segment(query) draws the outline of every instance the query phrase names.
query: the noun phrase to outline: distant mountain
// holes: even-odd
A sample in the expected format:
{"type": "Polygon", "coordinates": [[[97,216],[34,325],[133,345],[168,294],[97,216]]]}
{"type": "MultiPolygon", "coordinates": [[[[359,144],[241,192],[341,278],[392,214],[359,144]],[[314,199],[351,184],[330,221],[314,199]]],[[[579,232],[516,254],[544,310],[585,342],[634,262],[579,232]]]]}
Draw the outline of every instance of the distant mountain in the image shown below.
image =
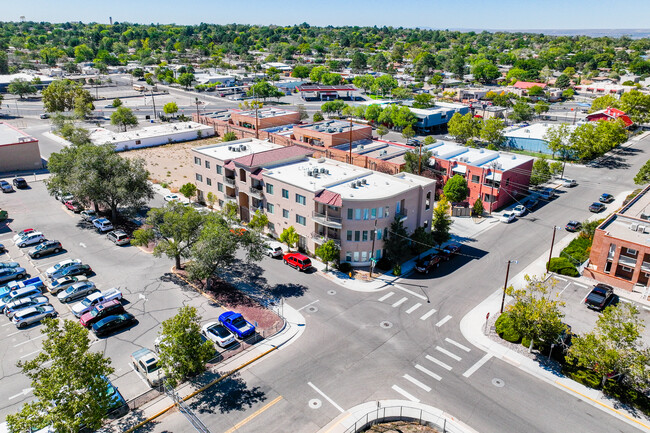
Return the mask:
{"type": "MultiPolygon", "coordinates": [[[[483,31],[496,32],[519,33],[517,32],[542,34],[554,36],[578,36],[601,37],[610,37],[615,38],[625,36],[635,39],[646,38],[650,38],[650,29],[520,29],[516,30],[510,29],[506,30],[500,29],[486,29],[464,28],[450,28],[447,30],[452,30],[466,32],[473,31],[479,33],[483,31]]],[[[434,28],[424,28],[432,30],[434,28]]]]}

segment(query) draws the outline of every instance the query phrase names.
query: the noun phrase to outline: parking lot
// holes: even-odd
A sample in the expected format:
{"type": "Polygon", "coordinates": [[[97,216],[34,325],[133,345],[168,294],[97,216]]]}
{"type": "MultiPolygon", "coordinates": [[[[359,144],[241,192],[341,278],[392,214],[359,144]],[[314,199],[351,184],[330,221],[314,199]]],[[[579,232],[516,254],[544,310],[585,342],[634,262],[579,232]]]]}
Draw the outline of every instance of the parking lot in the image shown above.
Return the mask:
{"type": "MultiPolygon", "coordinates": [[[[223,310],[198,293],[170,272],[173,262],[166,258],[156,258],[134,246],[117,246],[93,229],[91,224],[82,221],[80,217],[67,209],[47,193],[44,182],[30,182],[30,189],[0,195],[0,207],[10,213],[6,224],[0,223],[0,241],[9,250],[0,256],[0,261],[13,260],[25,267],[31,277],[38,276],[45,278],[44,271],[59,261],[77,258],[90,265],[95,273],[88,278],[101,290],[117,287],[123,292],[125,311],[135,315],[139,323],[135,326],[108,337],[99,339],[90,333],[92,349],[100,351],[111,358],[115,373],[109,378],[127,400],[139,395],[150,389],[143,378],[133,370],[129,358],[131,353],[142,347],[153,348],[153,343],[160,329],[160,323],[175,314],[179,306],[188,305],[196,307],[204,323],[215,320],[223,310]],[[60,241],[65,249],[59,253],[38,259],[30,259],[26,252],[32,247],[17,248],[11,240],[15,232],[26,228],[34,228],[44,233],[47,239],[60,241]]],[[[29,379],[22,374],[16,365],[17,361],[26,361],[36,356],[41,349],[41,324],[35,324],[19,331],[4,315],[0,320],[0,386],[4,390],[0,401],[0,419],[19,409],[20,405],[32,398],[29,379]]],[[[62,304],[53,296],[46,293],[61,319],[77,320],[72,314],[70,308],[74,303],[62,304]]]]}

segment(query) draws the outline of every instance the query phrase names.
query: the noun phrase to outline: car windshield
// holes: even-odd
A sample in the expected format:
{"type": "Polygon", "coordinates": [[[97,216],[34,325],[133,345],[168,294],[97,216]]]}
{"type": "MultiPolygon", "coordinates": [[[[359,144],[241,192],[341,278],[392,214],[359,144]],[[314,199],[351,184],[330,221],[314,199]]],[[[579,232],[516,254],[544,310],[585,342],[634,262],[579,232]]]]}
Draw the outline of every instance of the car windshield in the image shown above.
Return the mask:
{"type": "Polygon", "coordinates": [[[158,364],[158,362],[153,362],[147,366],[147,373],[151,373],[159,369],[160,367],[158,364]]]}
{"type": "Polygon", "coordinates": [[[80,303],[84,306],[89,306],[92,302],[93,301],[88,298],[86,298],[80,303]]]}
{"type": "Polygon", "coordinates": [[[232,323],[235,327],[240,328],[242,328],[246,326],[247,324],[243,317],[240,316],[240,317],[235,318],[232,323]]]}
{"type": "Polygon", "coordinates": [[[228,331],[222,326],[218,325],[214,326],[209,329],[211,333],[212,333],[219,337],[224,337],[228,336],[228,331]]]}

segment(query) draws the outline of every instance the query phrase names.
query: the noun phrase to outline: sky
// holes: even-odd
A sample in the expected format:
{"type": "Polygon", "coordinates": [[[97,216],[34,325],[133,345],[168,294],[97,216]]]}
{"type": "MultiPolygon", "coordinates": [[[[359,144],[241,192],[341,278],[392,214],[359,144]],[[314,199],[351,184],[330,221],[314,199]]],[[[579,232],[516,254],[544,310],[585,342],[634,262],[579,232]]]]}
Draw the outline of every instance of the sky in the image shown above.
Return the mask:
{"type": "Polygon", "coordinates": [[[101,2],[85,0],[10,1],[3,0],[0,21],[19,21],[23,15],[26,20],[57,22],[74,21],[108,23],[110,17],[119,22],[175,24],[197,24],[202,22],[220,24],[236,23],[270,25],[290,25],[305,22],[315,26],[372,26],[415,27],[441,29],[480,29],[527,30],[562,29],[649,29],[650,0],[628,0],[619,5],[617,1],[591,0],[376,0],[281,1],[261,0],[232,0],[228,1],[202,0],[179,1],[175,0],[110,0],[101,2]]]}

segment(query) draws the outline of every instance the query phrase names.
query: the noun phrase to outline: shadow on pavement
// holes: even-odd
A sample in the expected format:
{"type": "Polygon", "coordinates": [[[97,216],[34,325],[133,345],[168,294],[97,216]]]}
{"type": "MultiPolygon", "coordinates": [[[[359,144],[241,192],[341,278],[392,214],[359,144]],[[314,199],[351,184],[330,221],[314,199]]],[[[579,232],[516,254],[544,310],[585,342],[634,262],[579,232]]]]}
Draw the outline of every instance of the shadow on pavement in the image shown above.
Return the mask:
{"type": "Polygon", "coordinates": [[[194,401],[189,404],[190,408],[200,414],[227,413],[234,411],[239,411],[249,409],[255,404],[266,400],[266,394],[257,387],[249,389],[244,380],[236,374],[225,379],[220,383],[209,388],[195,397],[194,401]]]}
{"type": "MultiPolygon", "coordinates": [[[[112,422],[112,427],[117,431],[125,431],[143,421],[148,418],[144,413],[144,412],[138,409],[130,410],[129,414],[116,421],[112,422]]],[[[158,424],[158,421],[152,421],[144,425],[136,430],[136,432],[141,433],[149,432],[153,431],[158,424]]],[[[102,432],[101,428],[99,431],[102,432]]]]}

